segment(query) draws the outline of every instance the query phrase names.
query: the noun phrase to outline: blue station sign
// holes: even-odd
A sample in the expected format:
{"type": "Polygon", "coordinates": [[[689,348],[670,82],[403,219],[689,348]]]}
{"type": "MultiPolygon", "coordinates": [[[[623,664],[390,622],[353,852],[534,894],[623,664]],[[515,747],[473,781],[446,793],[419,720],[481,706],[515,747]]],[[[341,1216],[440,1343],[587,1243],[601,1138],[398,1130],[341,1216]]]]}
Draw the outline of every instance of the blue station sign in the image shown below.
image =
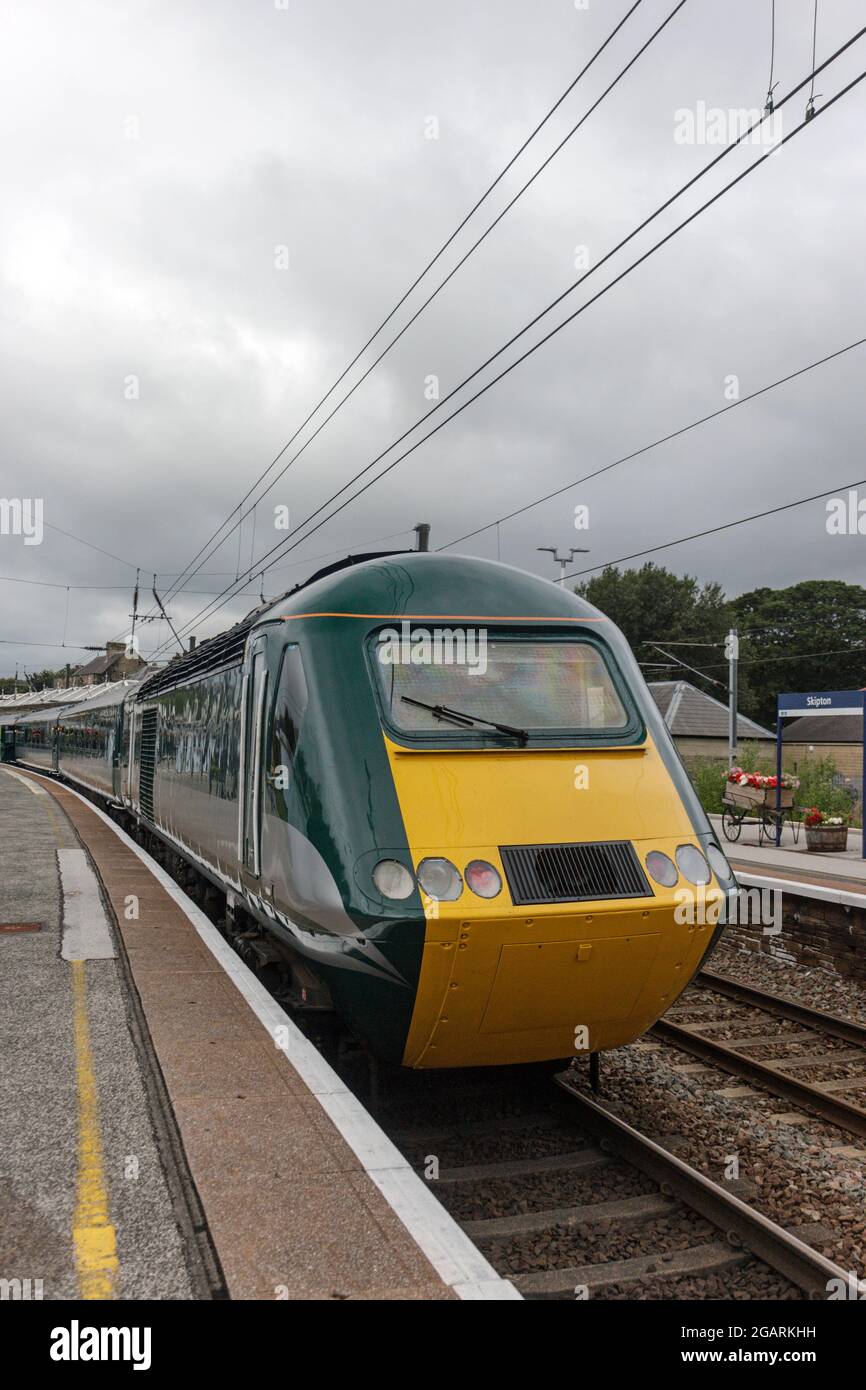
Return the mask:
{"type": "Polygon", "coordinates": [[[857,690],[778,694],[777,709],[779,718],[808,716],[809,715],[843,715],[862,714],[864,706],[864,690],[857,690]]]}

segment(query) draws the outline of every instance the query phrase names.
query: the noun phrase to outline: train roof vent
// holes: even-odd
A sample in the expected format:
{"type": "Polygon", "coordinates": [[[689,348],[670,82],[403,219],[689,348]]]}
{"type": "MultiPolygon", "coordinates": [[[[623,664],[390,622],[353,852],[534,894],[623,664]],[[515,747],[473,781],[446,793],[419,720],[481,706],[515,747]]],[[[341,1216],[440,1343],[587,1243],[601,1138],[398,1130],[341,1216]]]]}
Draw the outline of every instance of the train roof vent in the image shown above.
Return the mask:
{"type": "Polygon", "coordinates": [[[142,702],[166,690],[186,683],[208,673],[233,665],[240,665],[243,660],[247,633],[264,610],[260,606],[231,628],[200,644],[192,651],[176,657],[148,679],[144,680],[136,694],[136,702],[142,702]]]}
{"type": "Polygon", "coordinates": [[[636,897],[652,897],[653,893],[633,846],[628,840],[564,844],[509,846],[499,847],[513,903],[518,906],[636,897]]]}
{"type": "Polygon", "coordinates": [[[347,568],[362,564],[370,560],[386,558],[394,556],[418,553],[413,551],[402,550],[388,551],[368,552],[356,555],[349,555],[317,571],[290,589],[284,597],[289,597],[310,586],[323,578],[347,568]]]}

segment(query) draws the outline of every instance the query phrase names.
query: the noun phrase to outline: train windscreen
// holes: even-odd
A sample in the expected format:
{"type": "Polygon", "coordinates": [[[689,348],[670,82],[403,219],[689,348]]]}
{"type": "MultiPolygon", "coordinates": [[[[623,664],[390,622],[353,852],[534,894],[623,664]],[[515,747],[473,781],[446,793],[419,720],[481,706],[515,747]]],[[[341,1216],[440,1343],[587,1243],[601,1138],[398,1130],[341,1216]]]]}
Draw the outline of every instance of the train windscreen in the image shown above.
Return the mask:
{"type": "Polygon", "coordinates": [[[632,723],[601,652],[594,644],[579,640],[550,640],[492,639],[482,631],[431,628],[400,633],[382,632],[373,648],[376,670],[388,720],[395,728],[412,735],[462,727],[428,705],[473,719],[540,733],[556,731],[596,733],[625,731],[632,723]]]}

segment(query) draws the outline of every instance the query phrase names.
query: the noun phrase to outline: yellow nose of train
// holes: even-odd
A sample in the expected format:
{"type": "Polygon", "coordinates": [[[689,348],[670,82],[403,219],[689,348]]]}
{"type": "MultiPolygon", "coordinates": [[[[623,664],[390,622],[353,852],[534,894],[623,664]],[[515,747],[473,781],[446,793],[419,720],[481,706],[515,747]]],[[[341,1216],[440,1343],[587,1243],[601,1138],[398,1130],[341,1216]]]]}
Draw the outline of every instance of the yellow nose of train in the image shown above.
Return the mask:
{"type": "Polygon", "coordinates": [[[659,850],[675,862],[678,848],[699,843],[680,795],[650,736],[640,747],[522,751],[507,749],[435,751],[409,749],[385,740],[414,866],[440,856],[455,865],[463,879],[457,896],[446,902],[422,894],[427,920],[420,977],[403,1062],[414,1068],[508,1064],[551,1059],[613,1048],[634,1040],[660,1016],[686,985],[707,951],[725,894],[715,881],[703,891],[681,877],[664,888],[645,871],[647,854],[659,850]],[[474,860],[488,861],[501,876],[502,890],[490,900],[477,896],[466,883],[464,868],[474,860]],[[576,871],[581,875],[580,901],[568,890],[576,871]]]}

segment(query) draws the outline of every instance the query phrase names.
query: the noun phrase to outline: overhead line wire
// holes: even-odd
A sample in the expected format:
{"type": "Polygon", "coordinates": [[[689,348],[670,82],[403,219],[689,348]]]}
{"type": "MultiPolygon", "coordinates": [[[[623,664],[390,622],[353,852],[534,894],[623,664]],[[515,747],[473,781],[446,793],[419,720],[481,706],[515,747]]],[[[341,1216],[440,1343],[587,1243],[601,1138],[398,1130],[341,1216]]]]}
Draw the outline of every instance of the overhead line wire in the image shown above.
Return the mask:
{"type": "Polygon", "coordinates": [[[866,478],[856,482],[840,485],[809,496],[752,514],[742,518],[700,531],[612,560],[565,575],[565,579],[577,578],[608,568],[698,539],[717,534],[754,521],[778,514],[829,496],[845,487],[854,488],[866,484],[866,478]]]}
{"type": "MultiPolygon", "coordinates": [[[[384,450],[283,539],[257,559],[252,571],[267,570],[276,560],[263,564],[275,552],[289,553],[360,496],[441,429],[513,370],[750,174],[802,130],[807,123],[803,121],[771,149],[761,156],[675,227],[586,302],[555,327],[448,416],[321,521],[286,549],[288,541],[374,466],[378,462],[527,331],[598,268],[745,139],[766,117],[762,116],[642,223],[588,272],[559,296],[441,401],[431,411],[384,450]]],[[[833,96],[818,114],[822,115],[866,77],[866,70],[833,96]]],[[[865,26],[859,30],[822,64],[822,68],[834,61],[866,32],[865,26]]],[[[205,605],[185,626],[185,631],[217,609],[220,604],[205,605]]],[[[780,106],[792,98],[810,80],[808,75],[781,100],[780,106]]],[[[229,585],[218,598],[228,594],[229,585]]]]}
{"type": "MultiPolygon", "coordinates": [[[[583,277],[564,292],[451,392],[431,411],[384,450],[284,538],[258,559],[252,570],[269,569],[264,561],[276,551],[289,552],[308,538],[374,484],[382,480],[390,471],[536,351],[751,173],[805,127],[805,119],[771,149],[756,160],[656,243],[652,247],[495,377],[337,508],[285,550],[289,540],[318,515],[438,409],[587,278],[583,277]]],[[[593,269],[600,266],[732,150],[766,117],[762,117],[714,159],[600,261],[593,269]]],[[[817,113],[822,115],[866,77],[865,71],[844,87],[817,113]]],[[[833,61],[866,32],[864,26],[821,66],[833,61]]],[[[218,605],[208,605],[190,620],[191,625],[209,614],[218,605]]],[[[786,102],[810,81],[807,75],[779,104],[786,102]]]]}
{"type": "MultiPolygon", "coordinates": [[[[239,508],[243,505],[268,475],[332,394],[430,271],[528,147],[638,8],[643,0],[636,0],[553,105],[465,216],[371,335],[362,347],[325,394],[321,398],[268,466],[253,484],[242,499],[239,508]]],[[[421,307],[379,357],[337,406],[338,410],[415,320],[435,295],[434,293],[421,307]]],[[[526,184],[479,240],[451,272],[435,293],[446,284],[529,185],[526,184]]],[[[205,543],[181,573],[181,578],[229,522],[234,514],[235,508],[205,543]]],[[[336,414],[336,409],[327,418],[307,443],[312,442],[319,430],[336,414]]],[[[269,484],[267,492],[282,475],[282,473],[269,484]]],[[[216,549],[220,547],[232,532],[230,530],[216,549]]],[[[549,156],[542,168],[543,169],[553,156],[549,156]]],[[[530,182],[541,173],[540,168],[530,182]]],[[[564,140],[555,153],[562,147],[564,140]]],[[[172,597],[171,592],[166,598],[172,597]]]]}
{"type": "Polygon", "coordinates": [[[520,507],[437,548],[438,551],[444,551],[518,516],[552,499],[656,448],[668,443],[740,406],[750,402],[771,391],[865,344],[865,336],[726,405],[687,424],[619,458],[520,507]]]}

